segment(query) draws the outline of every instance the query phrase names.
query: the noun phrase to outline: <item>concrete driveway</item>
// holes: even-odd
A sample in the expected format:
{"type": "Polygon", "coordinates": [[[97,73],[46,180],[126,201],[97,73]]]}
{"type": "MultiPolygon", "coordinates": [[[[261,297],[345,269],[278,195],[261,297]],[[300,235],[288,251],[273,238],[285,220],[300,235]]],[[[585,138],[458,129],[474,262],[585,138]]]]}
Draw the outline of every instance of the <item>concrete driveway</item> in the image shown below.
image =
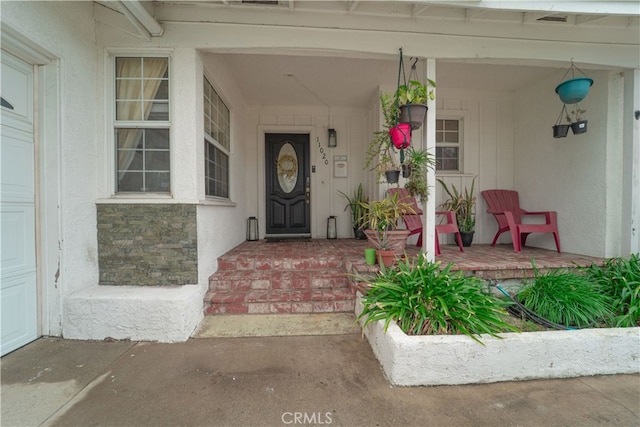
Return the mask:
{"type": "Polygon", "coordinates": [[[388,384],[368,343],[358,334],[317,336],[232,338],[199,338],[176,344],[116,342],[93,342],[43,338],[2,358],[2,426],[52,425],[57,426],[275,426],[300,425],[371,426],[516,426],[640,426],[640,375],[622,375],[488,384],[484,385],[395,388],[388,384]]]}

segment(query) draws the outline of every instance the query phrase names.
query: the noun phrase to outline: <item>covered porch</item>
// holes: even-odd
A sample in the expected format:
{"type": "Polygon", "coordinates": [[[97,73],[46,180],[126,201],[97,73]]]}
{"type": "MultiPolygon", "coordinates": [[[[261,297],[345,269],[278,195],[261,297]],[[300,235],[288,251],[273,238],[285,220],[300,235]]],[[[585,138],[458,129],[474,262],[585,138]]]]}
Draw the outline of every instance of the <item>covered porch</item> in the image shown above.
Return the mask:
{"type": "MultiPolygon", "coordinates": [[[[377,265],[372,266],[365,264],[364,251],[369,245],[366,240],[348,239],[321,239],[269,242],[265,240],[244,242],[218,258],[218,271],[209,278],[209,290],[205,297],[205,314],[239,314],[351,312],[354,308],[355,292],[358,286],[355,276],[372,274],[379,270],[377,265]]],[[[541,272],[562,268],[574,268],[602,262],[601,258],[526,246],[521,253],[515,253],[511,244],[491,246],[486,244],[475,244],[460,252],[456,245],[441,245],[442,253],[434,259],[442,264],[455,263],[453,268],[494,283],[514,279],[518,280],[533,277],[532,259],[541,272]]],[[[409,257],[416,257],[421,249],[413,245],[407,245],[406,252],[409,257]]]]}

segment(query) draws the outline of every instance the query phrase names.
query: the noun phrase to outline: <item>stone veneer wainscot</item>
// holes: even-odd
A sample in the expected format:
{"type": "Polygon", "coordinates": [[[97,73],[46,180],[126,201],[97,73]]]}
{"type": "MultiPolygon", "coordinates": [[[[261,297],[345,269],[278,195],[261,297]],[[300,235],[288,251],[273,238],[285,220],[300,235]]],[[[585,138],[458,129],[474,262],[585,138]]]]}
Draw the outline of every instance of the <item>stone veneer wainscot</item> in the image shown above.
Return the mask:
{"type": "Polygon", "coordinates": [[[100,285],[167,286],[194,284],[198,282],[197,259],[197,227],[196,206],[189,204],[99,204],[97,208],[98,252],[100,285]]]}

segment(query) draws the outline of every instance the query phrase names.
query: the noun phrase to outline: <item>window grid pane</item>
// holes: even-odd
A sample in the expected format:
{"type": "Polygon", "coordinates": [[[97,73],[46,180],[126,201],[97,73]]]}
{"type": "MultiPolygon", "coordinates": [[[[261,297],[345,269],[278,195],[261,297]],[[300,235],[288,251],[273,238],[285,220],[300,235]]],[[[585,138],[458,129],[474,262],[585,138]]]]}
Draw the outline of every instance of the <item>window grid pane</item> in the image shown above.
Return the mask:
{"type": "Polygon", "coordinates": [[[207,195],[216,197],[229,198],[229,164],[230,138],[230,111],[222,99],[217,93],[215,89],[205,77],[203,90],[204,94],[204,132],[206,136],[204,143],[205,149],[205,187],[207,195]]]}
{"type": "Polygon", "coordinates": [[[116,171],[116,191],[121,192],[170,192],[170,166],[169,113],[170,109],[169,88],[169,57],[115,57],[115,111],[116,171]],[[153,123],[152,127],[145,128],[145,122],[153,123]]]}
{"type": "Polygon", "coordinates": [[[210,196],[228,198],[229,176],[228,166],[229,162],[228,156],[212,144],[205,140],[205,172],[206,194],[210,196]]]}
{"type": "Polygon", "coordinates": [[[460,133],[461,125],[459,119],[436,119],[436,171],[460,171],[460,147],[462,142],[460,133]]]}
{"type": "Polygon", "coordinates": [[[168,139],[169,129],[134,129],[120,128],[116,130],[117,160],[117,192],[170,192],[170,148],[153,148],[156,144],[155,139],[160,135],[162,139],[168,139]]]}

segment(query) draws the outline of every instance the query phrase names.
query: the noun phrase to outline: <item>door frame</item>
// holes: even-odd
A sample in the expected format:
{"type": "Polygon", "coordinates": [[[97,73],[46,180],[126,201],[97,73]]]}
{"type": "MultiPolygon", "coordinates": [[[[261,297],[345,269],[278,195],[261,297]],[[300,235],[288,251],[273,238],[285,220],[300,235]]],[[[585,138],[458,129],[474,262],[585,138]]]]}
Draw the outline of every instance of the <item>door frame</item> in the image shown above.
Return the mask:
{"type": "Polygon", "coordinates": [[[61,269],[63,242],[61,231],[61,190],[61,106],[63,94],[62,76],[63,72],[60,57],[27,37],[3,22],[0,32],[2,40],[2,49],[34,67],[34,146],[35,200],[37,307],[38,314],[37,327],[38,335],[62,336],[62,273],[61,269]]]}
{"type": "Polygon", "coordinates": [[[314,172],[311,170],[315,160],[315,150],[312,150],[313,144],[317,137],[316,127],[311,125],[259,125],[257,131],[258,150],[257,151],[257,183],[258,187],[257,196],[258,215],[260,234],[259,238],[263,238],[266,230],[266,160],[266,134],[270,133],[289,134],[309,134],[309,161],[311,189],[310,226],[310,233],[312,238],[316,236],[314,218],[315,192],[314,172]]]}

